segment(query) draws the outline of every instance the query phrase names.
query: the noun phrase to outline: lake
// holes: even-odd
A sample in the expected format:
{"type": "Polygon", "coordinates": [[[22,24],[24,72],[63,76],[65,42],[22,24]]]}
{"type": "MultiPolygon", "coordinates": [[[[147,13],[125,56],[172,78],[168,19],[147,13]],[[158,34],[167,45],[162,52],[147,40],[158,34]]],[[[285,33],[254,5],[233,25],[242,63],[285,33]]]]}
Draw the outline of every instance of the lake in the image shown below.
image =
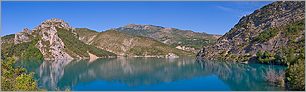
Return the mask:
{"type": "Polygon", "coordinates": [[[86,60],[73,60],[69,61],[67,60],[45,61],[41,62],[35,61],[23,61],[19,64],[31,71],[35,72],[35,77],[38,81],[39,87],[48,90],[80,90],[78,91],[87,90],[108,90],[106,91],[114,90],[118,91],[123,90],[146,90],[150,91],[161,90],[165,91],[169,90],[174,91],[183,90],[187,91],[200,90],[206,91],[217,90],[221,91],[226,90],[252,90],[256,91],[261,90],[284,90],[284,88],[269,85],[265,80],[265,76],[268,70],[283,71],[285,68],[281,66],[256,64],[244,64],[224,62],[200,61],[193,58],[141,58],[129,58],[124,57],[120,58],[103,58],[92,61],[86,60]]]}

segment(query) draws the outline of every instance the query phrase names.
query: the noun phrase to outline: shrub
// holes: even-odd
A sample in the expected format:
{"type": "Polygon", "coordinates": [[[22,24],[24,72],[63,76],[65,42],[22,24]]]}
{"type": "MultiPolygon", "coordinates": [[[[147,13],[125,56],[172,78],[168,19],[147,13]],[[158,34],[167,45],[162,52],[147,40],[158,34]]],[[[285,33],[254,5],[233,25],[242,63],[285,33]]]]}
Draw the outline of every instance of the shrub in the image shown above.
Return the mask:
{"type": "Polygon", "coordinates": [[[1,90],[6,91],[33,91],[38,90],[36,81],[34,80],[33,76],[34,74],[32,73],[28,74],[26,73],[26,69],[24,68],[17,67],[13,67],[15,63],[15,61],[14,59],[9,57],[5,60],[1,62],[1,90]]]}
{"type": "Polygon", "coordinates": [[[266,50],[263,54],[260,50],[259,52],[257,52],[256,56],[257,54],[257,59],[260,63],[264,63],[267,64],[271,63],[275,60],[274,55],[270,53],[267,51],[266,50]]]}
{"type": "Polygon", "coordinates": [[[289,67],[286,71],[286,84],[288,89],[293,90],[305,90],[305,68],[304,70],[305,65],[304,61],[300,61],[300,62],[289,66],[289,67]]]}
{"type": "Polygon", "coordinates": [[[33,76],[34,74],[32,73],[30,74],[22,74],[16,78],[15,89],[15,90],[19,90],[30,91],[37,90],[37,84],[34,79],[33,76]]]}

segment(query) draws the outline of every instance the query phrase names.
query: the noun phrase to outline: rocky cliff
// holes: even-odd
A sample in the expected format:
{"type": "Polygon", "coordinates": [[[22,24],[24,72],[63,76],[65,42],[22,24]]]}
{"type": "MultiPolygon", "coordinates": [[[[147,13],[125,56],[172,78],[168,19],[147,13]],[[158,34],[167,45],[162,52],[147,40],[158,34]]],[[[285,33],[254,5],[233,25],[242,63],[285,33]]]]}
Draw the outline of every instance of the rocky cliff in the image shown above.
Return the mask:
{"type": "Polygon", "coordinates": [[[121,27],[115,29],[118,30],[118,31],[132,35],[141,36],[152,38],[158,41],[172,46],[173,47],[186,47],[186,48],[186,49],[180,48],[177,49],[180,49],[188,51],[196,52],[204,45],[206,45],[214,42],[221,36],[211,34],[194,32],[190,30],[182,30],[174,28],[168,28],[159,26],[151,25],[146,25],[132,24],[128,24],[128,25],[121,27]],[[188,48],[190,48],[191,49],[187,49],[188,48]]]}
{"type": "MultiPolygon", "coordinates": [[[[42,54],[43,58],[43,59],[47,60],[56,59],[56,60],[61,59],[85,58],[89,58],[89,52],[92,53],[97,51],[106,52],[103,55],[95,53],[98,56],[106,56],[115,55],[111,53],[94,47],[95,46],[88,46],[80,41],[75,40],[73,40],[78,38],[78,36],[74,28],[73,28],[67,23],[60,19],[58,19],[54,18],[54,19],[47,20],[43,22],[32,30],[26,28],[21,32],[15,34],[13,44],[11,43],[13,42],[4,42],[3,46],[8,47],[1,50],[8,56],[12,56],[21,57],[27,56],[27,58],[37,58],[33,55],[27,55],[34,51],[36,55],[42,54]],[[73,47],[69,44],[72,40],[73,41],[79,42],[77,46],[73,47]],[[76,50],[73,48],[78,48],[78,46],[83,46],[81,45],[85,45],[79,49],[81,50],[76,50]],[[35,51],[37,49],[40,51],[35,51]],[[69,37],[64,37],[64,36],[68,36],[69,37]],[[28,49],[31,48],[33,49],[28,49]]],[[[12,37],[7,36],[4,41],[12,39],[12,37]]],[[[73,43],[76,44],[78,43],[73,43]]]]}
{"type": "Polygon", "coordinates": [[[277,1],[263,7],[255,11],[251,14],[243,17],[240,20],[231,30],[224,35],[218,39],[216,43],[211,45],[205,46],[198,54],[198,56],[206,59],[213,60],[242,61],[246,61],[256,56],[256,53],[263,51],[269,52],[273,54],[274,53],[281,52],[288,47],[295,50],[294,52],[298,54],[298,52],[302,51],[304,47],[304,29],[305,24],[304,23],[305,19],[304,15],[305,11],[305,2],[301,1],[302,2],[294,1],[277,1]]]}

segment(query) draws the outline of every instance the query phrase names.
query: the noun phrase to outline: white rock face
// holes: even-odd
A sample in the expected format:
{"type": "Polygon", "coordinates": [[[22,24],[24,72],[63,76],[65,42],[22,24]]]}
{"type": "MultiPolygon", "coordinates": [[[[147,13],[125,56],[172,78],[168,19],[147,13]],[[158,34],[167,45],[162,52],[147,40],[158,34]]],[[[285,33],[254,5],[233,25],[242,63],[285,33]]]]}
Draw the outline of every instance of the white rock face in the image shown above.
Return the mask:
{"type": "Polygon", "coordinates": [[[195,51],[195,49],[190,47],[182,46],[178,46],[175,48],[187,51],[195,51]]]}
{"type": "Polygon", "coordinates": [[[63,42],[59,37],[57,33],[57,31],[56,27],[59,28],[68,29],[66,30],[71,30],[75,33],[73,28],[71,27],[66,23],[62,20],[58,19],[50,19],[52,20],[47,20],[42,23],[42,24],[35,28],[35,32],[36,30],[40,36],[41,34],[42,38],[42,39],[38,41],[37,45],[36,46],[42,53],[45,59],[49,60],[53,59],[57,60],[58,59],[73,59],[71,56],[64,51],[65,46],[63,42]]]}
{"type": "Polygon", "coordinates": [[[62,20],[54,18],[54,19],[47,20],[42,23],[34,29],[31,31],[28,29],[24,29],[24,31],[16,34],[15,36],[14,43],[17,44],[24,42],[29,42],[34,39],[30,39],[30,37],[41,37],[39,41],[37,42],[36,46],[40,51],[43,55],[45,60],[50,60],[69,59],[73,59],[69,54],[64,51],[65,45],[61,39],[59,37],[57,33],[57,29],[55,28],[60,28],[65,29],[70,31],[77,36],[77,35],[74,28],[70,27],[67,23],[62,20]]]}
{"type": "Polygon", "coordinates": [[[180,57],[173,53],[167,53],[169,54],[164,57],[169,58],[178,58],[180,57]]]}
{"type": "Polygon", "coordinates": [[[31,31],[29,29],[25,28],[25,29],[22,30],[24,31],[15,34],[14,43],[14,44],[18,44],[24,42],[29,42],[32,40],[30,39],[31,31]]]}

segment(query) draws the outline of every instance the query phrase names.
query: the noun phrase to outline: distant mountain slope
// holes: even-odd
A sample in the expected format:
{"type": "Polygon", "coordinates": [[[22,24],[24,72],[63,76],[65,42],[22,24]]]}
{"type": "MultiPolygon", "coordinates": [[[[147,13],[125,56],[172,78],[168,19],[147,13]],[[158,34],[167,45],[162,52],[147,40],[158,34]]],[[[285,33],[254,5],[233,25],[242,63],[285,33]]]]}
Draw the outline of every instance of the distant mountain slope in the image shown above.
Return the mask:
{"type": "Polygon", "coordinates": [[[80,28],[81,29],[77,29],[76,33],[80,35],[79,39],[80,39],[84,42],[97,47],[117,54],[117,55],[124,56],[137,56],[156,57],[181,56],[190,56],[193,54],[192,53],[181,50],[174,48],[162,43],[150,38],[140,36],[136,36],[127,34],[114,30],[106,30],[108,31],[98,33],[91,30],[90,29],[80,28]]]}
{"type": "MultiPolygon", "coordinates": [[[[305,35],[304,30],[305,22],[304,24],[305,19],[304,15],[305,11],[305,2],[289,1],[284,2],[282,1],[277,1],[263,7],[255,11],[251,14],[240,19],[240,21],[227,33],[217,40],[216,44],[211,45],[204,47],[202,51],[199,54],[199,56],[205,58],[205,59],[216,60],[246,61],[257,56],[256,54],[264,52],[269,53],[276,56],[276,53],[287,55],[289,50],[293,50],[292,53],[296,53],[297,56],[301,55],[301,51],[304,52],[304,41],[305,35]]],[[[286,61],[278,61],[278,63],[283,63],[286,61]]]]}
{"type": "Polygon", "coordinates": [[[50,60],[51,59],[62,59],[85,58],[89,58],[89,53],[93,54],[100,57],[115,56],[115,54],[97,48],[93,46],[88,45],[78,40],[78,36],[75,32],[75,29],[71,27],[67,23],[62,20],[58,19],[51,19],[43,22],[33,30],[25,29],[21,32],[17,33],[14,35],[10,35],[2,37],[2,47],[4,47],[5,48],[1,48],[3,58],[10,56],[14,56],[18,58],[25,59],[35,58],[42,59],[50,60]]]}
{"type": "Polygon", "coordinates": [[[88,42],[90,42],[94,39],[92,38],[95,38],[98,33],[99,35],[99,32],[92,30],[91,30],[87,28],[76,28],[77,35],[78,33],[79,35],[79,40],[80,40],[88,44],[92,44],[88,42]]]}
{"type": "Polygon", "coordinates": [[[183,30],[172,28],[167,28],[159,26],[149,25],[127,24],[129,25],[127,25],[123,27],[116,28],[118,31],[132,35],[142,36],[147,37],[149,37],[161,42],[172,46],[175,47],[180,46],[177,48],[183,49],[189,51],[197,52],[203,45],[206,45],[214,42],[221,36],[217,35],[213,35],[211,34],[194,32],[190,30],[183,30]],[[185,48],[182,46],[188,47],[190,48],[185,48]]]}
{"type": "Polygon", "coordinates": [[[108,51],[97,48],[97,47],[86,44],[83,42],[77,39],[79,38],[75,36],[68,31],[64,29],[56,29],[58,30],[58,34],[61,39],[62,39],[64,43],[67,48],[63,49],[70,55],[75,58],[90,57],[89,53],[93,54],[99,57],[104,57],[113,56],[117,56],[113,53],[109,52],[108,51]]]}

